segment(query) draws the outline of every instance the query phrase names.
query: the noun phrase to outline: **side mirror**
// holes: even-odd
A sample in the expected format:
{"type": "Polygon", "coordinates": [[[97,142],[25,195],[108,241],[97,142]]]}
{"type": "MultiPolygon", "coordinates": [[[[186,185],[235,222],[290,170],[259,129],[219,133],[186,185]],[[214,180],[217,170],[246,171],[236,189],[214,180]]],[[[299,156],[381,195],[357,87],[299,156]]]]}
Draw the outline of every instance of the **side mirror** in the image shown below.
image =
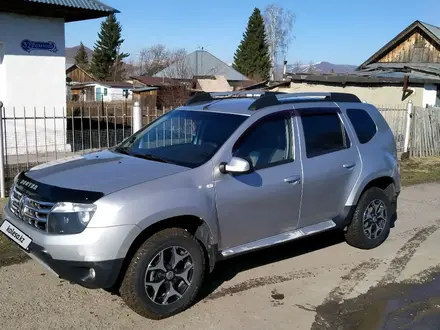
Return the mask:
{"type": "Polygon", "coordinates": [[[228,163],[222,163],[219,165],[219,169],[221,173],[225,174],[230,173],[247,173],[251,171],[251,164],[246,160],[242,158],[236,157],[232,157],[231,161],[228,163]]]}

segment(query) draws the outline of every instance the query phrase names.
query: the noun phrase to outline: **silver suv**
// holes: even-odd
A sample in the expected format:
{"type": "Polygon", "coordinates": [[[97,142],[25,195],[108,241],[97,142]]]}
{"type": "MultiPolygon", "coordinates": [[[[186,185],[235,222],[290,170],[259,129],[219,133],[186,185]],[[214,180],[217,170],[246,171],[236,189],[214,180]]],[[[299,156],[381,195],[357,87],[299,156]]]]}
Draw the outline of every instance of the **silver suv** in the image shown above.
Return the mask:
{"type": "Polygon", "coordinates": [[[361,102],[355,95],[342,93],[313,93],[287,94],[272,92],[248,91],[227,93],[203,93],[195,95],[184,105],[162,116],[113,148],[37,166],[16,176],[10,194],[9,203],[4,209],[1,231],[30,255],[59,277],[89,288],[103,288],[117,291],[130,308],[148,318],[161,319],[183,311],[191,305],[200,289],[205,275],[212,271],[217,261],[333,229],[343,230],[348,244],[363,249],[376,248],[385,241],[396,219],[397,198],[400,191],[400,173],[393,134],[383,117],[374,106],[361,102]]]}

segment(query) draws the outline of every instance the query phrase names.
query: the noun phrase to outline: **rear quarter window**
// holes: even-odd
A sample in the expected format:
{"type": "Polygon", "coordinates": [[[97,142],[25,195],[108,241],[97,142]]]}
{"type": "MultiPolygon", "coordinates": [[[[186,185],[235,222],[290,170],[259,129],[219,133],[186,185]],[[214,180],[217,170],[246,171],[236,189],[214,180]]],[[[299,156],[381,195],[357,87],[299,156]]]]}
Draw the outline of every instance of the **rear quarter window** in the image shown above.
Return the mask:
{"type": "Polygon", "coordinates": [[[360,143],[364,144],[368,142],[373,138],[377,131],[377,127],[375,123],[367,111],[359,109],[347,109],[347,115],[355,131],[360,143]]]}
{"type": "Polygon", "coordinates": [[[329,113],[306,115],[301,117],[304,135],[307,159],[330,153],[336,152],[350,147],[350,141],[346,131],[337,113],[329,113]]]}

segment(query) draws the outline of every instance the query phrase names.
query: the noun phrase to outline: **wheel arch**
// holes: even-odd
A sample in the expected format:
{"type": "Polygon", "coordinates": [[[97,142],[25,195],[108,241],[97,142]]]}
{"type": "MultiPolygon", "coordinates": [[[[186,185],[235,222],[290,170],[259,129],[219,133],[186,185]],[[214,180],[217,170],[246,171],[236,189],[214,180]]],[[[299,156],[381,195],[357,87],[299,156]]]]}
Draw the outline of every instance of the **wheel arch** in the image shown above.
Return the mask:
{"type": "Polygon", "coordinates": [[[373,187],[377,187],[385,191],[391,202],[396,192],[396,188],[394,179],[390,176],[380,176],[375,178],[371,179],[364,184],[362,189],[359,189],[360,193],[357,194],[356,199],[355,199],[353,204],[356,205],[361,197],[369,188],[373,187]]]}
{"type": "Polygon", "coordinates": [[[130,263],[136,252],[139,248],[149,237],[162,230],[169,228],[180,228],[189,232],[200,242],[204,252],[204,256],[206,261],[209,266],[207,271],[212,272],[215,266],[218,246],[213,243],[213,237],[209,226],[202,218],[188,214],[168,218],[155,222],[140,232],[132,242],[126,254],[117,280],[111,291],[117,291],[120,285],[130,263]]]}

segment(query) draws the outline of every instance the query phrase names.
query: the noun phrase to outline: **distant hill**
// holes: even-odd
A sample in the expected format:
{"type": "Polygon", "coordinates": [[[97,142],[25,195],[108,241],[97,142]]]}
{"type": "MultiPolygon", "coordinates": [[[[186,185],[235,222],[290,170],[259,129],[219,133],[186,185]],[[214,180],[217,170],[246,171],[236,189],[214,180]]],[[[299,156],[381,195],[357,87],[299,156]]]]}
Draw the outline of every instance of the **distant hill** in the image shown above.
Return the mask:
{"type": "MultiPolygon", "coordinates": [[[[74,59],[80,47],[78,44],[78,46],[72,47],[67,47],[65,48],[65,52],[66,62],[69,63],[75,63],[75,59],[74,59]]],[[[88,56],[89,62],[91,61],[93,53],[93,50],[85,46],[86,51],[88,56]]]]}
{"type": "MultiPolygon", "coordinates": [[[[356,65],[334,64],[329,62],[321,61],[312,65],[312,72],[317,73],[324,74],[328,74],[333,72],[336,73],[350,73],[355,71],[357,67],[356,65]]],[[[290,64],[287,68],[287,72],[292,73],[306,73],[310,72],[310,64],[290,64]]]]}

